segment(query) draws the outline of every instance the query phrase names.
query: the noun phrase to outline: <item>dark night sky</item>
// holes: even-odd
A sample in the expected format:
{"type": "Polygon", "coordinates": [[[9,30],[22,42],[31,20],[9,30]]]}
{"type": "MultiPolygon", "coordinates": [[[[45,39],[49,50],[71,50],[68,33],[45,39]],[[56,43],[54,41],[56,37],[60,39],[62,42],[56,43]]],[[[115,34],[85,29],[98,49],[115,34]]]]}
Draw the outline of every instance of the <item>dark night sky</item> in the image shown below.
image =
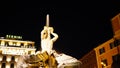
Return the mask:
{"type": "MultiPolygon", "coordinates": [[[[35,41],[36,48],[38,49],[41,47],[37,47],[40,45],[40,33],[44,26],[46,21],[46,14],[49,14],[50,16],[50,26],[54,27],[55,32],[59,35],[59,39],[54,43],[54,49],[58,51],[72,56],[78,59],[79,59],[84,55],[97,46],[102,43],[108,40],[113,36],[111,24],[111,18],[118,14],[120,11],[120,2],[114,0],[114,2],[112,1],[104,2],[100,1],[90,2],[81,2],[72,6],[74,4],[69,4],[65,7],[63,8],[56,8],[58,7],[51,8],[49,7],[43,8],[36,6],[38,7],[29,6],[31,7],[27,7],[25,6],[32,5],[38,5],[40,4],[34,2],[34,4],[26,3],[22,3],[22,7],[21,4],[21,2],[17,2],[13,5],[11,5],[5,6],[5,3],[1,9],[0,16],[0,34],[1,36],[5,36],[7,34],[19,35],[23,36],[24,41],[25,40],[28,40],[35,41]],[[71,6],[67,7],[69,5],[71,6]]],[[[45,5],[48,6],[50,5],[45,5]]]]}

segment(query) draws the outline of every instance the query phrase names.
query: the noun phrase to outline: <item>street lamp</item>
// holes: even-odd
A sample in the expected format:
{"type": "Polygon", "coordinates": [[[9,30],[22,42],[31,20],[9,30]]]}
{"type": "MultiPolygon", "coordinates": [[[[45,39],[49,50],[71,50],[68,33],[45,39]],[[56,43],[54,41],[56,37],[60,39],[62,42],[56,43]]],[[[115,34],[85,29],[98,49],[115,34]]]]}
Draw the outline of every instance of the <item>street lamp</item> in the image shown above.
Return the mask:
{"type": "Polygon", "coordinates": [[[102,68],[106,68],[106,64],[103,62],[101,62],[101,65],[104,67],[102,68]]]}

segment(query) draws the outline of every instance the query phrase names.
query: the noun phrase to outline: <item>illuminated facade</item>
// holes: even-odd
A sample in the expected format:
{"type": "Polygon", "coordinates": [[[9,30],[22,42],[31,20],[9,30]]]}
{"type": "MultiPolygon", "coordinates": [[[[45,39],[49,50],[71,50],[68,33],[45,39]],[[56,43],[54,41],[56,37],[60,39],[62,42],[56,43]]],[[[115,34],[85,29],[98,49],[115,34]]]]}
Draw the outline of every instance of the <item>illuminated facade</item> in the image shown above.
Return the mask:
{"type": "Polygon", "coordinates": [[[16,68],[16,62],[17,62],[20,55],[36,54],[35,53],[35,49],[36,51],[34,44],[34,42],[30,41],[23,41],[21,36],[8,35],[7,34],[5,38],[3,37],[0,38],[0,68],[16,68]]]}
{"type": "Polygon", "coordinates": [[[109,40],[95,48],[97,60],[98,64],[97,62],[98,65],[98,68],[104,68],[102,67],[111,68],[111,65],[116,58],[118,54],[119,56],[120,52],[120,13],[111,19],[113,31],[114,34],[112,39],[109,40]]]}
{"type": "MultiPolygon", "coordinates": [[[[91,54],[97,55],[93,57],[97,59],[93,61],[96,61],[97,63],[96,62],[97,66],[97,67],[94,68],[98,68],[111,68],[112,63],[117,59],[117,57],[120,53],[120,12],[119,14],[112,18],[111,20],[112,24],[113,32],[114,35],[112,36],[114,37],[101,44],[92,50],[96,52],[94,54],[94,52],[91,54]]],[[[83,66],[82,64],[83,68],[91,68],[90,66],[92,66],[92,65],[83,64],[83,66]]],[[[85,57],[87,58],[84,58],[87,54],[82,58],[79,60],[83,60],[86,61],[84,59],[90,58],[91,56],[92,55],[85,57]]],[[[90,59],[87,60],[90,61],[92,60],[90,59]]],[[[92,52],[87,53],[89,54],[92,52]]],[[[90,62],[87,63],[89,64],[90,62]]],[[[93,68],[95,67],[92,67],[93,68]]]]}
{"type": "Polygon", "coordinates": [[[120,47],[120,46],[119,46],[114,43],[115,41],[113,38],[100,45],[94,49],[96,51],[96,55],[98,68],[105,68],[103,67],[111,68],[111,65],[116,56],[118,55],[119,51],[120,48],[117,47],[120,47]]]}

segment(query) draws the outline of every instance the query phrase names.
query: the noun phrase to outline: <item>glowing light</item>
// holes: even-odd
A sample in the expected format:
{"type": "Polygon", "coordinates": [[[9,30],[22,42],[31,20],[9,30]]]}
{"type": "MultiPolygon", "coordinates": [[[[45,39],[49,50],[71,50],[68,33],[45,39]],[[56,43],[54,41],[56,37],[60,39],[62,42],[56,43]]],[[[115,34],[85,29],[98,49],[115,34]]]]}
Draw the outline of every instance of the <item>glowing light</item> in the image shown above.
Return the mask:
{"type": "Polygon", "coordinates": [[[11,61],[11,57],[9,56],[7,56],[7,62],[10,62],[11,61]]]}
{"type": "Polygon", "coordinates": [[[22,39],[22,36],[10,35],[6,35],[6,38],[11,39],[22,39]]]}
{"type": "Polygon", "coordinates": [[[25,46],[29,44],[27,43],[26,41],[24,44],[25,46]]]}
{"type": "Polygon", "coordinates": [[[19,61],[18,60],[17,56],[15,59],[15,62],[19,61]]]}
{"type": "Polygon", "coordinates": [[[17,46],[20,46],[20,42],[17,42],[17,46]]]}
{"type": "Polygon", "coordinates": [[[102,65],[106,68],[106,64],[103,62],[101,62],[101,66],[102,65]]]}
{"type": "Polygon", "coordinates": [[[0,61],[2,61],[2,56],[0,56],[0,61]]]}
{"type": "Polygon", "coordinates": [[[7,63],[5,68],[10,68],[10,64],[8,63],[7,63]]]}
{"type": "Polygon", "coordinates": [[[13,44],[10,40],[9,45],[13,45],[13,44]]]}
{"type": "Polygon", "coordinates": [[[4,46],[5,44],[4,40],[3,42],[2,40],[1,45],[4,46]]]}

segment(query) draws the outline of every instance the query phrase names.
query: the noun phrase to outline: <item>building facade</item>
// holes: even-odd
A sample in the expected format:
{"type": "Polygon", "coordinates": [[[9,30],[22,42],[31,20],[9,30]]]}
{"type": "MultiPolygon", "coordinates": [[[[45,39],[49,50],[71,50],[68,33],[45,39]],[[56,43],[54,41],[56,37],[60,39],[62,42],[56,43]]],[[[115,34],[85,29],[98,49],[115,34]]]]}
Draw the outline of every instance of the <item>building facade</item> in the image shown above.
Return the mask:
{"type": "Polygon", "coordinates": [[[119,49],[120,46],[116,45],[115,42],[114,38],[113,38],[109,40],[95,48],[94,49],[96,53],[96,56],[98,68],[102,68],[106,67],[107,68],[111,68],[111,64],[112,64],[114,59],[116,59],[116,58],[119,53],[119,51],[120,47],[119,49]]]}
{"type": "Polygon", "coordinates": [[[102,68],[106,67],[107,68],[111,68],[111,66],[115,59],[116,61],[117,57],[120,53],[120,12],[119,14],[112,18],[111,20],[113,32],[114,36],[113,34],[113,38],[111,38],[111,39],[107,41],[95,48],[97,60],[98,68],[102,68]]]}
{"type": "Polygon", "coordinates": [[[0,40],[0,68],[16,68],[16,63],[18,60],[18,59],[20,56],[21,55],[35,54],[35,49],[36,51],[34,44],[34,42],[32,41],[23,41],[21,36],[7,35],[5,36],[7,37],[1,37],[0,40]]]}
{"type": "Polygon", "coordinates": [[[95,50],[91,50],[91,51],[81,58],[80,60],[82,63],[81,68],[97,68],[97,63],[95,50]]]}
{"type": "MultiPolygon", "coordinates": [[[[97,55],[93,57],[97,60],[93,60],[96,61],[97,67],[95,68],[111,68],[112,63],[116,60],[117,60],[117,56],[120,55],[120,12],[119,14],[112,18],[111,21],[113,32],[113,38],[112,38],[101,44],[97,46],[97,47],[92,50],[92,51],[95,51],[95,54],[94,52],[91,54],[93,54],[97,55]]],[[[86,64],[81,65],[85,67],[82,68],[91,68],[89,67],[95,64],[87,65],[91,62],[89,62],[86,64]]],[[[85,61],[84,59],[90,58],[92,56],[89,56],[85,58],[81,58],[80,60],[84,60],[85,61]]],[[[88,59],[88,61],[91,61],[91,59],[88,59]]],[[[89,54],[92,52],[87,53],[89,54]]],[[[87,55],[86,53],[85,57],[87,55]]]]}

